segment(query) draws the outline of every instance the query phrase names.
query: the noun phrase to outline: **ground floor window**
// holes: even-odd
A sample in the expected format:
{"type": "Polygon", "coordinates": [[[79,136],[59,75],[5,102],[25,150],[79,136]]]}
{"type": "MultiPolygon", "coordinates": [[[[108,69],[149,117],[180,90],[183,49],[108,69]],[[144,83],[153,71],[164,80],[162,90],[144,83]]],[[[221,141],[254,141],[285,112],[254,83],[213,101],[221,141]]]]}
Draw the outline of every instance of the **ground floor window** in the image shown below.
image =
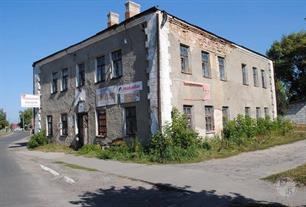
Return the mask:
{"type": "Polygon", "coordinates": [[[229,107],[227,106],[223,106],[222,109],[222,114],[223,126],[224,128],[227,123],[228,123],[229,119],[229,107]]]}
{"type": "Polygon", "coordinates": [[[214,110],[213,106],[205,106],[205,119],[206,133],[209,133],[214,131],[214,110]]]}
{"type": "Polygon", "coordinates": [[[269,111],[268,107],[265,107],[264,110],[265,118],[268,118],[269,116],[269,111]]]}
{"type": "Polygon", "coordinates": [[[97,110],[97,126],[98,128],[97,135],[101,137],[106,137],[107,135],[107,127],[106,120],[107,122],[106,117],[106,110],[97,110]]]}
{"type": "Polygon", "coordinates": [[[261,116],[261,111],[260,107],[256,107],[256,119],[259,119],[261,116]]]}
{"type": "Polygon", "coordinates": [[[250,117],[251,113],[250,111],[250,107],[245,107],[245,115],[246,117],[250,117]]]}
{"type": "Polygon", "coordinates": [[[52,117],[53,116],[49,115],[47,117],[47,135],[48,137],[52,137],[53,135],[53,126],[52,117]]]}
{"type": "Polygon", "coordinates": [[[62,125],[61,131],[61,135],[63,136],[67,136],[68,134],[68,125],[67,114],[61,114],[61,127],[62,125]]]}
{"type": "Polygon", "coordinates": [[[183,108],[184,114],[186,115],[187,121],[187,126],[190,128],[192,128],[192,106],[188,105],[184,105],[183,108]]]}
{"type": "Polygon", "coordinates": [[[125,114],[126,130],[126,135],[129,136],[135,136],[137,132],[137,126],[136,111],[136,107],[126,107],[125,110],[125,114]]]}

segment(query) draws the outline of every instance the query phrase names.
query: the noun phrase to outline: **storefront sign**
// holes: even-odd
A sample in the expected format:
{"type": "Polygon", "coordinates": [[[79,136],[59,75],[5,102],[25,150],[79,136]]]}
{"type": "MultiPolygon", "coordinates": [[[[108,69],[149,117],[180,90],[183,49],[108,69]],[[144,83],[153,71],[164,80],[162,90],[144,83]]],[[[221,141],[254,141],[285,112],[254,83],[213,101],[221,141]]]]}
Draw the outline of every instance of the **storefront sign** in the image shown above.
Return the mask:
{"type": "Polygon", "coordinates": [[[101,89],[96,89],[96,106],[99,107],[109,105],[113,105],[117,103],[117,93],[118,89],[117,86],[109,86],[111,87],[99,88],[101,89]]]}
{"type": "Polygon", "coordinates": [[[140,81],[138,82],[136,82],[129,84],[122,85],[118,87],[118,92],[120,96],[120,103],[127,103],[140,101],[140,92],[143,88],[142,86],[142,82],[140,81]]]}
{"type": "Polygon", "coordinates": [[[21,96],[21,107],[28,108],[39,108],[40,106],[40,96],[38,95],[25,94],[21,96]]]}

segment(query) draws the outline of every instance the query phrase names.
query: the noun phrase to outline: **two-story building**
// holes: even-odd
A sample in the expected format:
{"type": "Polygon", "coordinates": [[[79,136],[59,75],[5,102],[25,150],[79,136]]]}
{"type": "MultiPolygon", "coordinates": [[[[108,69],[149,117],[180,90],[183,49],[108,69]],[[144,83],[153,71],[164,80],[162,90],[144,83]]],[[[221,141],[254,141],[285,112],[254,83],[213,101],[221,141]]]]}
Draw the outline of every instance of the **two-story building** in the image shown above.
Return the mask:
{"type": "Polygon", "coordinates": [[[33,63],[34,94],[41,94],[41,108],[35,110],[35,127],[36,131],[44,129],[49,137],[59,142],[69,145],[78,138],[80,145],[90,143],[109,143],[116,139],[123,139],[136,136],[144,143],[148,143],[152,134],[156,133],[164,124],[171,121],[171,112],[174,106],[188,116],[189,125],[195,129],[201,136],[209,136],[220,133],[227,120],[232,119],[239,114],[245,114],[255,118],[267,116],[276,118],[276,107],[273,63],[267,57],[187,22],[155,7],[140,12],[140,5],[128,0],[126,4],[125,20],[120,23],[118,14],[111,11],[108,15],[108,27],[94,35],[76,44],[48,56],[33,63]]]}

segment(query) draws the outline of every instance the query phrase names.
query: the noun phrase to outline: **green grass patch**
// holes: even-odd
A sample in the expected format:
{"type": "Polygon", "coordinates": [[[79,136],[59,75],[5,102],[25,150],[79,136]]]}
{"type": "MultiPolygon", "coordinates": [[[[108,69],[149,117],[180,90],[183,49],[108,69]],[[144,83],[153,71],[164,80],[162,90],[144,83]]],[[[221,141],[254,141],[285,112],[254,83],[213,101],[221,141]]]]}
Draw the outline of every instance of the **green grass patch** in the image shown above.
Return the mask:
{"type": "Polygon", "coordinates": [[[74,169],[89,171],[99,171],[93,168],[84,167],[79,165],[67,163],[60,161],[56,161],[53,163],[64,165],[66,167],[68,167],[74,169]]]}
{"type": "Polygon", "coordinates": [[[47,144],[34,148],[34,150],[45,152],[57,152],[70,153],[74,153],[74,151],[70,148],[64,145],[54,143],[51,143],[47,144]]]}
{"type": "Polygon", "coordinates": [[[272,175],[266,177],[262,179],[265,180],[275,183],[279,180],[287,178],[290,178],[295,182],[300,185],[306,186],[306,164],[299,166],[293,169],[291,169],[287,171],[272,175]]]}

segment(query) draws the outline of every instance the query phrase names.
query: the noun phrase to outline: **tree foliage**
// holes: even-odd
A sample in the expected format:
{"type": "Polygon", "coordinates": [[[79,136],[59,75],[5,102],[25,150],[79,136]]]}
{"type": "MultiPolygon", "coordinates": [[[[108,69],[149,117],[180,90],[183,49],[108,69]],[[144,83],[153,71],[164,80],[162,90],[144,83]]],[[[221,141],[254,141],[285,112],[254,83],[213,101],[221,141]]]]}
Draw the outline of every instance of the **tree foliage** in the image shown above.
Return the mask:
{"type": "Polygon", "coordinates": [[[23,123],[26,127],[27,126],[31,125],[32,119],[32,109],[30,108],[23,111],[20,111],[20,125],[23,129],[24,128],[23,125],[23,123]],[[23,120],[24,117],[24,122],[23,120]]]}
{"type": "Polygon", "coordinates": [[[6,114],[3,109],[0,109],[0,129],[2,129],[8,126],[9,124],[9,122],[7,120],[6,114]]]}
{"type": "Polygon", "coordinates": [[[289,102],[299,100],[306,100],[306,31],[300,31],[302,32],[293,33],[289,35],[285,36],[284,35],[280,41],[275,41],[270,48],[267,53],[268,57],[274,60],[275,72],[276,79],[280,81],[284,86],[286,91],[285,95],[283,89],[276,90],[278,99],[283,100],[282,96],[287,95],[289,102]]]}

